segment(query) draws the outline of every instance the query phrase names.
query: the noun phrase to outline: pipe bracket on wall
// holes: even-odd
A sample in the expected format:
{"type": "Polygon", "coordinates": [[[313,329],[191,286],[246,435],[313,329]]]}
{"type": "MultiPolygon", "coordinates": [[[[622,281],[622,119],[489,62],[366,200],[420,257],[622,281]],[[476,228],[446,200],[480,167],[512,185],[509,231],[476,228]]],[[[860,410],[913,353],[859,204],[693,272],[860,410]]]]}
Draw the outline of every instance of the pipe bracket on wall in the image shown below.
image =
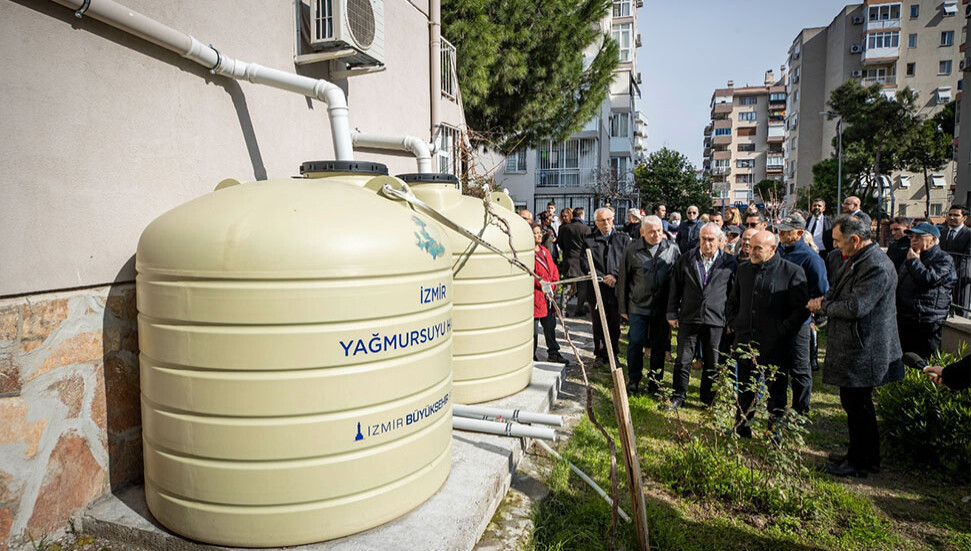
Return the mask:
{"type": "Polygon", "coordinates": [[[90,6],[90,0],[83,0],[82,4],[79,9],[75,11],[75,17],[78,19],[82,19],[84,14],[90,6]]]}
{"type": "Polygon", "coordinates": [[[211,43],[207,46],[214,51],[217,57],[215,65],[211,67],[209,71],[211,75],[216,75],[218,70],[222,64],[223,58],[219,50],[215,48],[211,43]]]}

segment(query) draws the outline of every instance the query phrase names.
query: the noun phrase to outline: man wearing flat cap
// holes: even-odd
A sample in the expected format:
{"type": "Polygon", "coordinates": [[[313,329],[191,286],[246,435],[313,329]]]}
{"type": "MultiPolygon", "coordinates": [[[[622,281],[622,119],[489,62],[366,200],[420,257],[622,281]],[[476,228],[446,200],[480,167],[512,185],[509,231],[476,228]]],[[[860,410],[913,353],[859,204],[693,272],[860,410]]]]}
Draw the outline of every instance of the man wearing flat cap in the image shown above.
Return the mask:
{"type": "Polygon", "coordinates": [[[910,239],[910,247],[907,251],[905,259],[899,268],[896,298],[899,337],[903,354],[911,351],[929,362],[934,353],[940,349],[943,325],[947,317],[952,291],[956,278],[954,263],[950,255],[943,251],[939,245],[940,230],[935,226],[925,221],[904,232],[910,239]]]}

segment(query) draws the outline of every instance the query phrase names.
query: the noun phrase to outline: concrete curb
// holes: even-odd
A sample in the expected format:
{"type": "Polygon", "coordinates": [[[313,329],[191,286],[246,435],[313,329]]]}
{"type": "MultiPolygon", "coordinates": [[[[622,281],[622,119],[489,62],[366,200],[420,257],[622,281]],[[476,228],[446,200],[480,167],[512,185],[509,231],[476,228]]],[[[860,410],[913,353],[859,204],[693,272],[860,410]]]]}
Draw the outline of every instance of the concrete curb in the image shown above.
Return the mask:
{"type": "MultiPolygon", "coordinates": [[[[391,522],[364,532],[332,541],[288,548],[303,551],[325,551],[400,550],[444,551],[471,550],[482,535],[511,484],[512,476],[531,442],[490,435],[456,431],[453,435],[453,455],[450,475],[440,491],[419,507],[391,522]]],[[[116,494],[110,494],[92,505],[75,521],[75,527],[88,535],[133,547],[171,551],[198,551],[230,548],[207,545],[183,538],[168,531],[157,524],[148,512],[142,486],[132,486],[116,494]]],[[[565,375],[563,365],[536,361],[531,385],[515,395],[487,403],[491,406],[547,413],[556,399],[565,375]]]]}

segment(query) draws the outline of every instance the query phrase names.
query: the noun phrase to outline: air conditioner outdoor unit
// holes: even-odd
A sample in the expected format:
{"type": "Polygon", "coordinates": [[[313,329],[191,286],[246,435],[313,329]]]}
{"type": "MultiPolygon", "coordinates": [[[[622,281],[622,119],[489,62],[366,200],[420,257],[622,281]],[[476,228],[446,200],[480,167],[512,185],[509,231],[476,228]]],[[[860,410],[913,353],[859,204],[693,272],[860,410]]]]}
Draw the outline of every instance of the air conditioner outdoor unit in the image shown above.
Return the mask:
{"type": "Polygon", "coordinates": [[[640,72],[639,71],[636,75],[636,83],[638,84],[642,84],[642,76],[640,72]]]}
{"type": "Polygon", "coordinates": [[[864,23],[864,18],[861,16],[856,16],[852,17],[852,24],[856,25],[860,25],[864,23]]]}
{"type": "Polygon", "coordinates": [[[964,58],[959,62],[959,66],[961,71],[971,71],[971,58],[964,58]]]}
{"type": "Polygon", "coordinates": [[[342,61],[351,66],[366,66],[383,65],[385,57],[384,18],[384,0],[310,0],[310,26],[309,41],[312,48],[318,51],[353,48],[357,53],[349,57],[343,57],[342,61]]]}
{"type": "Polygon", "coordinates": [[[864,50],[863,49],[862,45],[858,44],[852,44],[850,48],[850,52],[856,54],[856,53],[860,53],[864,50]]]}
{"type": "Polygon", "coordinates": [[[862,70],[856,70],[852,71],[852,77],[855,78],[860,78],[864,75],[863,74],[862,70]]]}

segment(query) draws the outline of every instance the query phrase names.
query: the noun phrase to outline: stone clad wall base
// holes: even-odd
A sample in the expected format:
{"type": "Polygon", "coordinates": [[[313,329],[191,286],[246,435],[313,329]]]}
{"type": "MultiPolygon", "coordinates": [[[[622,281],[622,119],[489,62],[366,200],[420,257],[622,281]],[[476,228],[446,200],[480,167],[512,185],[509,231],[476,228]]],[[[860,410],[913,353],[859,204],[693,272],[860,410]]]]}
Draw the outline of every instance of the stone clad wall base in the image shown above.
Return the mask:
{"type": "Polygon", "coordinates": [[[141,477],[142,465],[136,313],[134,284],[126,283],[59,293],[40,294],[0,299],[0,551],[62,531],[72,517],[96,499],[141,477]]]}

